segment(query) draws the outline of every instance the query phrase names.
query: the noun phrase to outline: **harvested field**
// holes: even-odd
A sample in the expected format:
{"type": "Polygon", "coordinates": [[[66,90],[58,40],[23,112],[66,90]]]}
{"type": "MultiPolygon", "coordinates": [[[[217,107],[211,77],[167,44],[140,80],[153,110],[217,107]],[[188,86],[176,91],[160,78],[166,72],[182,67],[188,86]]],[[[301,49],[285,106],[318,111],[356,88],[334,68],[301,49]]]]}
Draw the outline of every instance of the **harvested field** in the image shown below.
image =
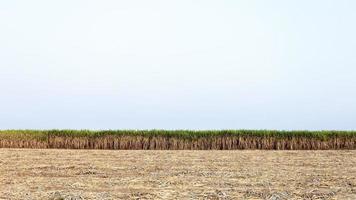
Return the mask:
{"type": "Polygon", "coordinates": [[[42,131],[32,130],[4,130],[0,132],[0,148],[43,148],[66,149],[118,149],[125,150],[129,149],[134,150],[224,150],[247,149],[280,150],[317,150],[356,149],[356,131],[284,131],[262,130],[209,130],[203,131],[181,130],[127,130],[105,131],[73,130],[46,130],[42,131]]]}
{"type": "Polygon", "coordinates": [[[0,149],[0,199],[144,199],[285,199],[356,199],[356,151],[341,150],[337,151],[262,151],[258,150],[234,151],[144,151],[80,150],[30,149],[0,149]]]}

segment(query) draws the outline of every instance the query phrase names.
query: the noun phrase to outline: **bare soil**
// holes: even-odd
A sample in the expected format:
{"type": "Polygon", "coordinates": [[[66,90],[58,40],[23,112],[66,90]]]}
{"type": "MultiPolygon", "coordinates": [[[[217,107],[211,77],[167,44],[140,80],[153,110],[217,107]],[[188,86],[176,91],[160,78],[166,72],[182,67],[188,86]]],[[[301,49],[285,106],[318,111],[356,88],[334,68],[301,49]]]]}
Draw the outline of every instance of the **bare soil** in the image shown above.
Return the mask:
{"type": "Polygon", "coordinates": [[[268,199],[272,200],[285,199],[356,199],[356,151],[262,151],[258,150],[234,151],[148,151],[91,150],[20,149],[0,149],[0,199],[144,199],[268,199]]]}

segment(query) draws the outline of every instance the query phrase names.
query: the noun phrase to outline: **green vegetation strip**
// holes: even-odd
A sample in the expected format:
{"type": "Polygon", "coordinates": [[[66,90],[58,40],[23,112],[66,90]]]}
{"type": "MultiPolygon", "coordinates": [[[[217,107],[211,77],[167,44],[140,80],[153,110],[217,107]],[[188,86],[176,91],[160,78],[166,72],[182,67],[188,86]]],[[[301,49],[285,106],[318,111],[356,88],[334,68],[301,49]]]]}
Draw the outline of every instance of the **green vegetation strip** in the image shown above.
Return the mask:
{"type": "Polygon", "coordinates": [[[237,149],[291,149],[356,149],[356,131],[288,131],[266,130],[186,130],[103,130],[99,131],[89,130],[2,130],[0,133],[0,148],[65,148],[88,149],[161,149],[159,150],[168,149],[174,150],[187,149],[198,149],[202,150],[209,149],[218,149],[222,150],[237,149]]]}
{"type": "Polygon", "coordinates": [[[356,131],[289,131],[267,130],[102,130],[98,131],[90,130],[0,130],[0,138],[16,137],[25,138],[46,138],[48,135],[53,136],[82,137],[89,137],[112,136],[159,136],[170,137],[187,138],[185,139],[194,138],[206,137],[227,136],[240,136],[263,137],[277,137],[281,138],[296,137],[306,137],[322,139],[326,139],[332,137],[356,137],[356,131]]]}

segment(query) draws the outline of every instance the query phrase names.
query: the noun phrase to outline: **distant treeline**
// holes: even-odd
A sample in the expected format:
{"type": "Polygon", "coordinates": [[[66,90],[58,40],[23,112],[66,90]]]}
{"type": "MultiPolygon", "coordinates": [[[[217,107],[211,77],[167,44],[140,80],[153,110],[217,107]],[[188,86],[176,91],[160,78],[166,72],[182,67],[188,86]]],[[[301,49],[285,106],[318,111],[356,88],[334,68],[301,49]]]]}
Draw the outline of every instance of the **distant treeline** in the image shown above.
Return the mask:
{"type": "Polygon", "coordinates": [[[101,131],[79,130],[2,130],[0,133],[0,148],[47,148],[70,149],[108,149],[143,150],[224,150],[253,149],[276,150],[320,150],[343,149],[356,149],[356,131],[286,131],[264,130],[204,130],[200,131],[186,130],[109,130],[101,131]]]}

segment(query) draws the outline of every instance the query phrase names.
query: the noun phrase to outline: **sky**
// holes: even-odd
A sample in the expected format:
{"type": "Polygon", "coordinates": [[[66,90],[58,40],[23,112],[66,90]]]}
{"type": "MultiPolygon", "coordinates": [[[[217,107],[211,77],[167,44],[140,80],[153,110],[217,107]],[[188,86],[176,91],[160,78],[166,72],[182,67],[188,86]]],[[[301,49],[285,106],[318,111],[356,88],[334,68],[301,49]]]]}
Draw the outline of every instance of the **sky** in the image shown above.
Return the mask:
{"type": "Polygon", "coordinates": [[[35,0],[0,1],[0,129],[219,129],[356,130],[356,1],[350,0],[270,0],[183,0],[175,1],[139,0],[121,1],[67,0],[57,1],[35,0]]]}

